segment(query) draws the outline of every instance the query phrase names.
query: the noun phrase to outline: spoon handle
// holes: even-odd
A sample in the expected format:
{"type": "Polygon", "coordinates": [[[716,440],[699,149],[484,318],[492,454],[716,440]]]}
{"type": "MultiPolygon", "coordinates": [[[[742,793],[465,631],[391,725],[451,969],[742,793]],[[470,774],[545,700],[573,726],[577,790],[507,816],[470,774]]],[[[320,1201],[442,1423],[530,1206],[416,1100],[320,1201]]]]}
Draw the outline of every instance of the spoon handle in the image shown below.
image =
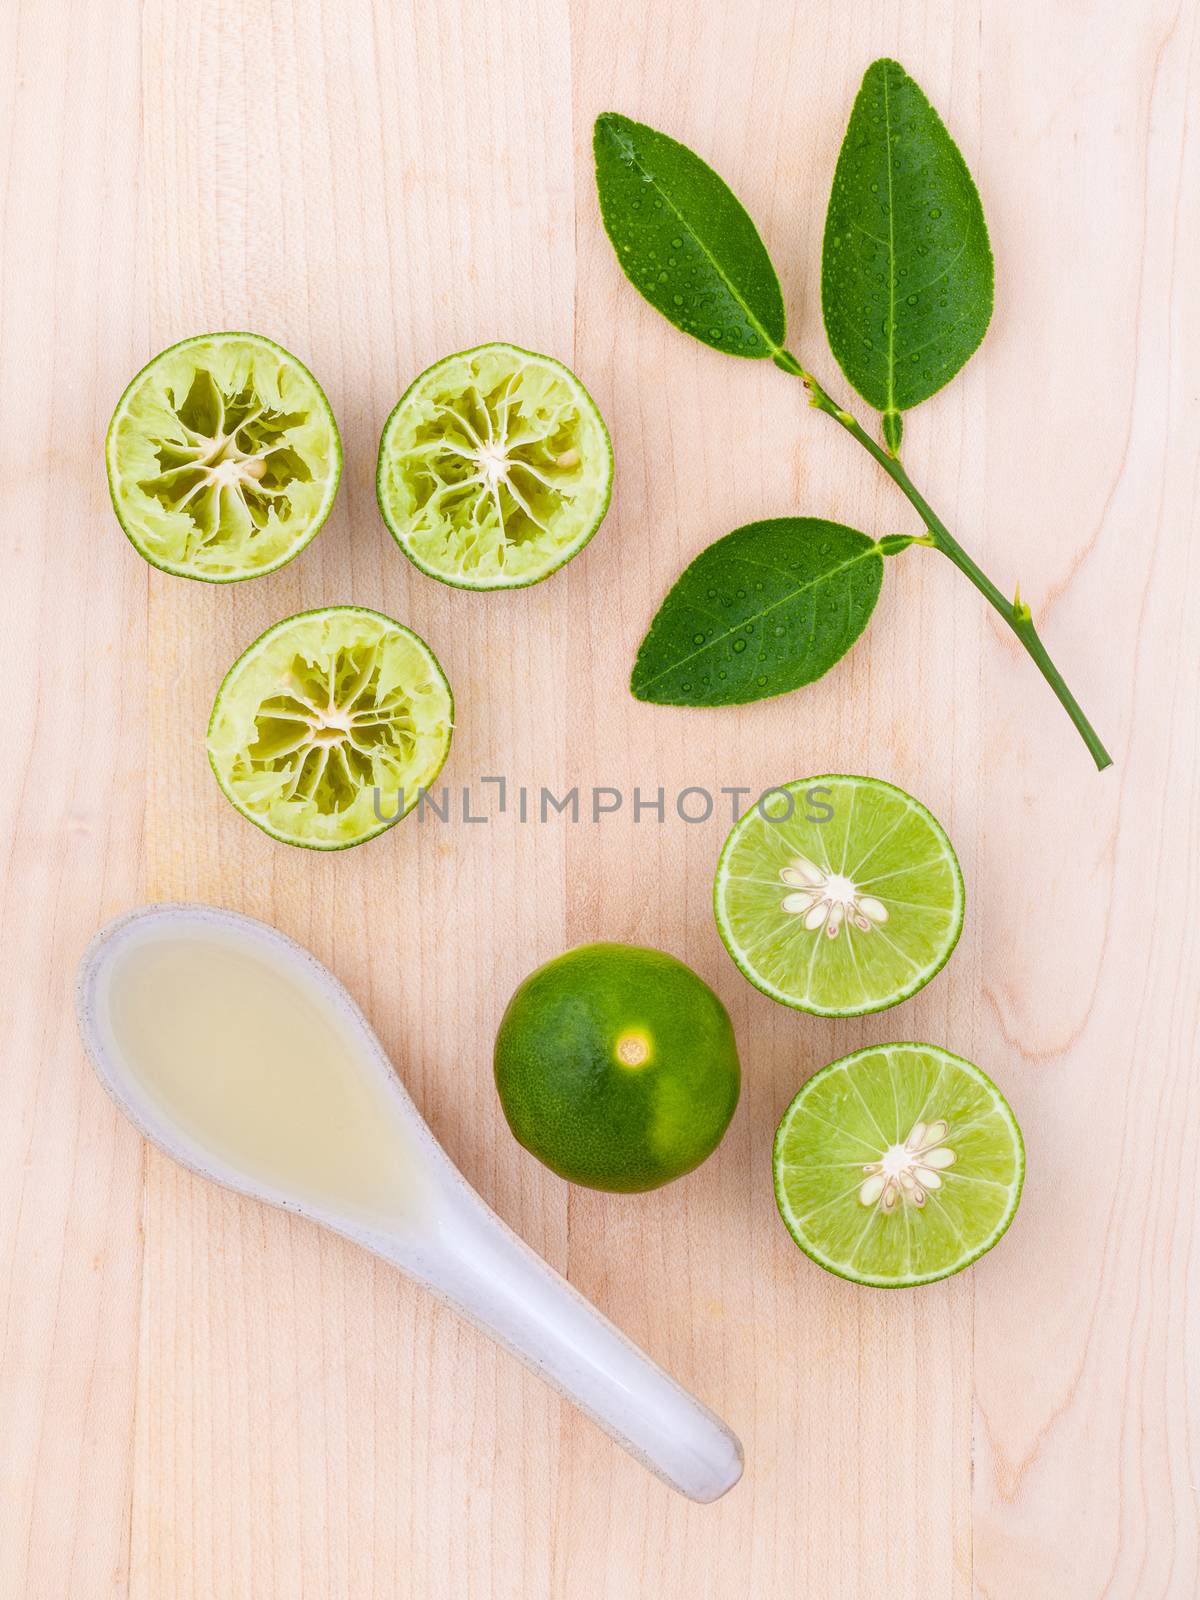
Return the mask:
{"type": "Polygon", "coordinates": [[[744,1467],[741,1445],[730,1429],[710,1410],[678,1384],[510,1230],[472,1193],[472,1202],[441,1223],[440,1249],[421,1264],[420,1274],[433,1291],[514,1354],[596,1422],[612,1438],[677,1491],[699,1502],[715,1501],[738,1481],[744,1467]]]}

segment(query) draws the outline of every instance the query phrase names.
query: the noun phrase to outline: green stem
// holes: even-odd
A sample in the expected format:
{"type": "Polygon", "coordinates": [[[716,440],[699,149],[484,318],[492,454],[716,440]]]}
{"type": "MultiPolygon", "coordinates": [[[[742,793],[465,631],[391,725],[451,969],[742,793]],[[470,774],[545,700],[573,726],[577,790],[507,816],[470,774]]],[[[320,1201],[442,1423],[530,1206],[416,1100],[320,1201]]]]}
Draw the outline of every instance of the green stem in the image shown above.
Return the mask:
{"type": "Polygon", "coordinates": [[[877,443],[849,412],[832,400],[814,376],[805,370],[790,352],[784,351],[775,357],[776,366],[804,381],[812,406],[834,418],[880,465],[914,507],[931,536],[929,541],[964,573],[1010,627],[1049,684],[1082,737],[1099,770],[1112,764],[1112,759],[1056,667],[1036,631],[1028,605],[1021,601],[1019,591],[1011,603],[960,545],[914,485],[897,455],[877,443]]]}

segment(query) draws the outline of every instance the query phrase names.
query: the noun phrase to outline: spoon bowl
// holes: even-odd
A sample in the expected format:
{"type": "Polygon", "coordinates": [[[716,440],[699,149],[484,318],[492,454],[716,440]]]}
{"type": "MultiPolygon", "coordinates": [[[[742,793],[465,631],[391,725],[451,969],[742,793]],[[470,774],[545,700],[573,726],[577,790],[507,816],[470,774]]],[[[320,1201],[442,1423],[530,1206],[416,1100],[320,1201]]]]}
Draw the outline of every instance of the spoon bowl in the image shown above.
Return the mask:
{"type": "Polygon", "coordinates": [[[698,1501],[716,1500],[741,1477],[743,1452],[734,1434],[602,1316],[497,1217],[455,1168],[416,1109],[367,1020],[343,986],[313,955],[266,923],[203,905],[165,904],[142,908],[109,924],[96,936],[80,962],[76,1008],[84,1047],[106,1090],[147,1139],[200,1176],[333,1229],[401,1269],[516,1355],[672,1488],[698,1501]]]}

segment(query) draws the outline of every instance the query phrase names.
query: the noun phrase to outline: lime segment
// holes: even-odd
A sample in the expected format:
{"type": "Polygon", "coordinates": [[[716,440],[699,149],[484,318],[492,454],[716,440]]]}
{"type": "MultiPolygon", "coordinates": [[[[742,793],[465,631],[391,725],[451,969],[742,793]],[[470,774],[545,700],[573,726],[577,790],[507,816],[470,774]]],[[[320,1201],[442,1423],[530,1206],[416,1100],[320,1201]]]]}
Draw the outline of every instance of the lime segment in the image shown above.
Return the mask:
{"type": "Polygon", "coordinates": [[[964,896],[961,872],[948,836],[927,809],[905,792],[878,779],[831,775],[795,781],[773,792],[737,822],[723,849],[716,876],[714,903],[719,931],[732,957],[749,980],[777,1001],[820,1015],[849,1016],[881,1010],[913,995],[944,965],[961,932],[964,896]]]}
{"type": "Polygon", "coordinates": [[[581,382],[558,361],[502,343],[492,343],[443,359],[415,380],[388,419],[380,443],[376,490],[382,517],[403,550],[422,571],[449,584],[476,590],[534,584],[562,566],[588,542],[606,513],[613,483],[612,451],[604,421],[581,382]]]}
{"type": "Polygon", "coordinates": [[[312,375],[293,355],[265,338],[248,333],[219,333],[188,339],[161,353],[134,378],[122,396],[109,427],[106,450],[110,492],[121,527],[146,560],[169,573],[216,583],[268,574],[290,560],[313,538],[329,513],[342,469],[340,439],[327,400],[312,375]]]}
{"type": "Polygon", "coordinates": [[[868,1047],[816,1072],[792,1102],[778,1127],[774,1148],[775,1191],[780,1213],[799,1247],[824,1268],[856,1282],[885,1288],[928,1283],[961,1270],[998,1242],[1016,1211],[1024,1175],[1024,1145],[1013,1113],[995,1085],[976,1066],[936,1046],[909,1043],[868,1047]]]}
{"type": "Polygon", "coordinates": [[[376,611],[346,606],[301,613],[271,627],[232,665],[216,697],[208,734],[209,759],[222,790],[243,815],[276,839],[320,849],[341,849],[377,835],[409,811],[440,770],[452,740],[453,704],[450,688],[432,651],[415,633],[376,611]]]}

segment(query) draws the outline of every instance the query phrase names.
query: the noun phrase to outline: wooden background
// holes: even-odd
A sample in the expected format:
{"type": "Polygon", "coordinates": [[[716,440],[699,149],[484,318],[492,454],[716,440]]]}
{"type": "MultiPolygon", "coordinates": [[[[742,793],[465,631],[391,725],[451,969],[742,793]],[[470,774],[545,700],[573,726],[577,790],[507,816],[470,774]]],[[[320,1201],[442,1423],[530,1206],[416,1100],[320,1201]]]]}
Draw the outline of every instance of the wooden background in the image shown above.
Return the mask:
{"type": "Polygon", "coordinates": [[[909,0],[520,0],[14,0],[0,9],[0,432],[5,782],[1,786],[3,1037],[0,1078],[0,1594],[24,1600],[456,1600],[911,1596],[995,1600],[1190,1600],[1200,1586],[1197,1269],[1200,559],[1200,137],[1196,7],[1173,0],[909,0]],[[637,705],[625,689],[632,654],[658,599],[687,557],[739,522],[794,510],[914,532],[913,515],[872,465],[778,370],[710,353],[667,327],[624,283],[600,228],[591,177],[590,123],[606,107],[654,121],[706,153],[751,208],[780,267],[800,358],[835,380],[816,309],[820,232],[833,164],[860,73],[877,54],[897,54],[939,105],[980,181],[998,259],[998,309],[983,352],[905,430],[909,470],[1005,590],[1017,583],[1118,764],[1100,777],[1038,676],[950,564],[919,550],[894,562],[869,636],[820,686],[740,711],[687,713],[637,705]],[[740,1432],[749,1462],[742,1485],[711,1508],[674,1498],[520,1368],[380,1264],[310,1227],[206,1187],[144,1148],[103,1097],[77,1046],[68,988],[81,947],[104,918],[159,897],[195,897],[269,918],[332,964],[368,1009],[438,1137],[507,1220],[740,1432]],[[302,607],[349,600],[380,607],[418,628],[446,664],[461,712],[448,781],[755,786],[829,769],[873,772],[915,791],[950,828],[968,880],[967,929],[948,971],[899,1012],[839,1025],[791,1014],[749,989],[722,952],[708,906],[725,821],[402,827],[360,850],[326,859],[272,844],[224,803],[206,768],[202,731],[222,671],[268,623],[302,607]],[[1028,1140],[1023,1208],[1001,1249],[953,1282],[892,1296],[826,1277],[794,1250],[772,1206],[769,1149],[777,1116],[813,1068],[865,1041],[934,1039],[981,1062],[1011,1096],[1028,1140]],[[720,1152],[691,1178],[647,1198],[572,1191],[522,1153],[503,1128],[490,1078],[490,1040],[507,995],[536,962],[595,937],[659,944],[693,963],[731,1006],[746,1068],[743,1102],[720,1152]],[[153,573],[120,537],[103,482],[103,429],[129,374],[171,340],[229,325],[261,330],[300,353],[326,387],[343,430],[347,466],[334,516],[310,551],[276,576],[222,591],[153,573]],[[411,377],[439,355],[497,336],[557,355],[580,371],[610,422],[618,460],[614,509],[586,554],[534,592],[476,596],[439,587],[406,564],[376,516],[372,472],[382,419],[411,377]]]}

